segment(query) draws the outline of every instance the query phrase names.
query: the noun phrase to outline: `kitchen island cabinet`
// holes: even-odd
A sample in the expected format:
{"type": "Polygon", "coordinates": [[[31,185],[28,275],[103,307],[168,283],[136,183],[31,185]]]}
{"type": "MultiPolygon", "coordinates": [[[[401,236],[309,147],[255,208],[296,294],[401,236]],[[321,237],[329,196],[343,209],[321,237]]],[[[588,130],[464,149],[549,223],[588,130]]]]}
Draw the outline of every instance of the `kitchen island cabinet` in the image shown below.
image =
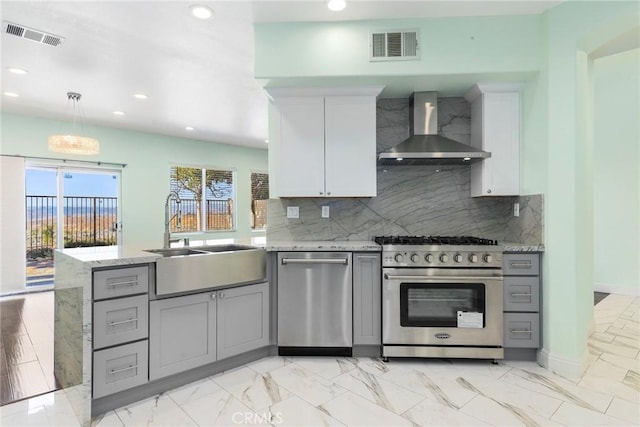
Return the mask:
{"type": "Polygon", "coordinates": [[[82,425],[90,425],[92,417],[110,410],[259,359],[275,353],[270,344],[269,283],[242,285],[199,294],[184,295],[165,299],[154,299],[155,265],[159,255],[124,247],[68,248],[55,252],[56,275],[54,288],[55,312],[54,339],[54,373],[82,425]],[[223,303],[216,302],[220,293],[224,293],[223,303]]]}
{"type": "Polygon", "coordinates": [[[300,88],[274,88],[268,90],[273,99],[270,109],[270,197],[376,197],[376,98],[382,87],[337,90],[300,88]]]}
{"type": "Polygon", "coordinates": [[[149,368],[149,378],[153,380],[188,370],[212,362],[216,360],[216,292],[198,294],[164,299],[150,302],[150,324],[149,351],[150,355],[149,368]]]}

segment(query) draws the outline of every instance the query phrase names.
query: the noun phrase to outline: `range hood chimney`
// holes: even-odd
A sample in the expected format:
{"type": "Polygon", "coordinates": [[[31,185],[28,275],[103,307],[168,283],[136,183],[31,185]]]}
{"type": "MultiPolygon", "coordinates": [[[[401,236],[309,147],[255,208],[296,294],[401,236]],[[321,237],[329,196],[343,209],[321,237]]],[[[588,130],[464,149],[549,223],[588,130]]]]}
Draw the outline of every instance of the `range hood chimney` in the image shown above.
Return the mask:
{"type": "Polygon", "coordinates": [[[411,165],[466,164],[490,157],[491,153],[479,149],[453,140],[437,134],[438,128],[437,92],[415,92],[410,99],[411,116],[410,121],[410,137],[397,145],[380,153],[378,157],[378,163],[382,165],[411,165]]]}

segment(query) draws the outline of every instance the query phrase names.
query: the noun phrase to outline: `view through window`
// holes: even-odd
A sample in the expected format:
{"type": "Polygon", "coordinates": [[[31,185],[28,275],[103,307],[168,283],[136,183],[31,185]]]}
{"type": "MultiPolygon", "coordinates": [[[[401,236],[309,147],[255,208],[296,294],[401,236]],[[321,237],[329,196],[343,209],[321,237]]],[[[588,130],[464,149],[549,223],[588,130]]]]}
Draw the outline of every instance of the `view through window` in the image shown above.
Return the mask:
{"type": "Polygon", "coordinates": [[[267,173],[251,173],[251,228],[258,230],[266,228],[267,212],[267,203],[269,196],[269,177],[267,173]]]}
{"type": "Polygon", "coordinates": [[[171,232],[190,232],[224,230],[234,230],[234,199],[235,193],[234,172],[230,170],[220,170],[175,166],[170,169],[170,190],[178,193],[180,200],[180,204],[175,200],[170,200],[171,214],[171,232]],[[181,212],[181,226],[178,227],[177,214],[179,208],[181,212]]]}

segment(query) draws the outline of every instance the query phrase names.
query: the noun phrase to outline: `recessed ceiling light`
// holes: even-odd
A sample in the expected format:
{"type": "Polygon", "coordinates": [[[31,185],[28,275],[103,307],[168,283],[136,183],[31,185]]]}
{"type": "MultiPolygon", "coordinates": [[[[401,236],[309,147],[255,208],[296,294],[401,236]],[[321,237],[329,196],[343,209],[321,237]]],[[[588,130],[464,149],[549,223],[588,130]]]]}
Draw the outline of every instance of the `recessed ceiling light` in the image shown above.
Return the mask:
{"type": "Polygon", "coordinates": [[[134,98],[139,99],[147,99],[148,97],[147,95],[140,93],[135,93],[133,96],[134,98]]]}
{"type": "Polygon", "coordinates": [[[115,115],[122,116],[126,114],[122,111],[113,111],[113,114],[115,115]]]}
{"type": "Polygon", "coordinates": [[[196,130],[195,129],[195,128],[190,126],[186,126],[185,129],[185,130],[190,131],[196,130]]]}
{"type": "Polygon", "coordinates": [[[339,11],[343,10],[346,6],[346,1],[344,0],[329,0],[327,4],[327,7],[332,11],[339,11]]]}
{"type": "Polygon", "coordinates": [[[200,19],[208,19],[213,16],[213,10],[210,8],[206,6],[202,5],[193,5],[191,6],[190,6],[192,14],[196,17],[200,19]]]}
{"type": "Polygon", "coordinates": [[[5,93],[4,91],[4,95],[8,97],[12,97],[16,98],[19,97],[19,94],[14,92],[10,92],[6,91],[5,93]]]}
{"type": "Polygon", "coordinates": [[[28,70],[16,67],[8,67],[7,70],[11,73],[19,75],[23,75],[28,74],[28,70]]]}

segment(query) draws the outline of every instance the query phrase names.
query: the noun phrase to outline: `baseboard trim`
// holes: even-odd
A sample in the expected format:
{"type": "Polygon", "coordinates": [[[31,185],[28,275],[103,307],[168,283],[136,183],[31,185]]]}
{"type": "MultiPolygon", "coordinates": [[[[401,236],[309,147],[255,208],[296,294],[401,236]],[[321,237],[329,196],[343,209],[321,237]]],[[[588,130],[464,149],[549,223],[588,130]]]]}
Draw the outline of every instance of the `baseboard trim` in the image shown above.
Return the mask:
{"type": "Polygon", "coordinates": [[[585,350],[580,360],[569,359],[551,354],[546,349],[542,349],[538,354],[538,364],[543,367],[556,374],[572,379],[580,378],[587,368],[588,364],[588,350],[585,350]]]}
{"type": "Polygon", "coordinates": [[[599,282],[594,282],[594,291],[612,294],[626,295],[635,296],[640,296],[640,287],[632,285],[616,285],[607,283],[599,282]]]}

